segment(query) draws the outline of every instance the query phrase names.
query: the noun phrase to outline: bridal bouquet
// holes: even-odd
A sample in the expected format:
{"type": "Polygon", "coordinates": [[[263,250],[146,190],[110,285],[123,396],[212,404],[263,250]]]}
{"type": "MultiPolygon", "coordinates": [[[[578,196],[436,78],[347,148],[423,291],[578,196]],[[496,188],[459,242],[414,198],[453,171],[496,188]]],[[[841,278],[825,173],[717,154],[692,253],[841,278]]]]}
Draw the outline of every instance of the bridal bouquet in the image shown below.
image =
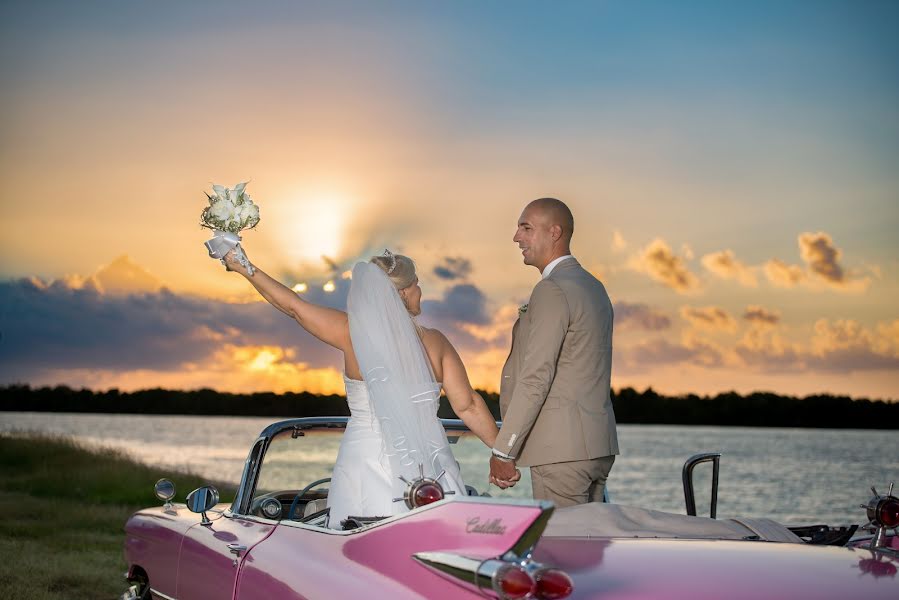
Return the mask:
{"type": "Polygon", "coordinates": [[[246,182],[237,185],[232,189],[213,184],[214,195],[206,194],[209,204],[200,215],[201,226],[214,230],[213,238],[205,242],[210,257],[220,259],[225,264],[224,256],[234,248],[236,260],[245,267],[251,276],[255,270],[240,246],[241,237],[237,234],[245,229],[253,229],[259,222],[259,207],[252,202],[250,195],[245,192],[246,182]]]}

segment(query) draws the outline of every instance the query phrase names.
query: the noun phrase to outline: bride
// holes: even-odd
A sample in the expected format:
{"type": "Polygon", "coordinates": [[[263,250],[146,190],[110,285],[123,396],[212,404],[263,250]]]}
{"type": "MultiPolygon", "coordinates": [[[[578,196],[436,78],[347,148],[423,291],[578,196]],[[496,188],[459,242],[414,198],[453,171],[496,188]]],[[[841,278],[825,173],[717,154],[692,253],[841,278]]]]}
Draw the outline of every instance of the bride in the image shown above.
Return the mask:
{"type": "Polygon", "coordinates": [[[449,448],[444,430],[436,416],[441,388],[445,392],[454,411],[475,435],[491,449],[499,430],[482,397],[472,389],[463,364],[454,347],[440,331],[419,326],[412,318],[421,313],[421,290],[412,259],[389,251],[354,266],[346,312],[309,303],[257,267],[251,276],[230,251],[224,260],[227,268],[244,276],[271,305],[296,320],[300,326],[323,342],[344,352],[344,381],[351,415],[339,448],[328,497],[330,528],[342,529],[342,521],[351,516],[388,516],[408,510],[402,500],[406,483],[423,475],[439,480],[444,489],[462,495],[466,493],[458,465],[449,448]]]}

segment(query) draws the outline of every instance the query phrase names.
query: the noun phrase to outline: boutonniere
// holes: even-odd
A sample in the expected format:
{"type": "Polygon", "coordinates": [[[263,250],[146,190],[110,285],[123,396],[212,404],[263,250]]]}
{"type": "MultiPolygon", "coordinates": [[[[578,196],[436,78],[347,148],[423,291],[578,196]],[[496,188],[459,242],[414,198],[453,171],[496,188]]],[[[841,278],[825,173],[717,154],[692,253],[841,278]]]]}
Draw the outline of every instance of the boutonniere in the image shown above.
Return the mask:
{"type": "Polygon", "coordinates": [[[518,315],[519,319],[527,312],[528,308],[528,304],[524,304],[518,308],[518,315]]]}

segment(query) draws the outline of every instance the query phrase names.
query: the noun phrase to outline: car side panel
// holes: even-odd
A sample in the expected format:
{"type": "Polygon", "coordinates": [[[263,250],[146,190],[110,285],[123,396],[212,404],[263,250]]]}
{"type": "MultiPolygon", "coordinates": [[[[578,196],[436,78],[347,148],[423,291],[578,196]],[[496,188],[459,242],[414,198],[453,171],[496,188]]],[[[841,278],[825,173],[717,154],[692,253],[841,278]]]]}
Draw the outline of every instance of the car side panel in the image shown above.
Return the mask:
{"type": "Polygon", "coordinates": [[[125,558],[130,570],[136,567],[146,572],[150,580],[152,588],[172,597],[175,595],[178,560],[183,535],[196,520],[195,515],[189,512],[184,505],[175,505],[170,509],[156,508],[146,509],[134,514],[126,523],[125,528],[126,536],[124,550],[125,558]]]}
{"type": "Polygon", "coordinates": [[[208,525],[195,524],[185,534],[178,562],[177,600],[220,600],[232,598],[241,562],[246,559],[253,547],[270,535],[275,528],[274,524],[252,518],[221,516],[208,525]],[[238,544],[247,548],[239,557],[231,552],[228,544],[238,544]]]}
{"type": "Polygon", "coordinates": [[[450,501],[413,512],[395,520],[346,534],[282,523],[264,542],[256,546],[242,567],[236,598],[242,600],[359,597],[452,599],[483,598],[446,579],[414,560],[413,555],[418,552],[435,551],[457,552],[473,558],[485,558],[499,555],[508,550],[540,513],[534,505],[524,506],[454,502],[450,501]],[[486,522],[493,523],[493,527],[476,527],[486,522]]]}

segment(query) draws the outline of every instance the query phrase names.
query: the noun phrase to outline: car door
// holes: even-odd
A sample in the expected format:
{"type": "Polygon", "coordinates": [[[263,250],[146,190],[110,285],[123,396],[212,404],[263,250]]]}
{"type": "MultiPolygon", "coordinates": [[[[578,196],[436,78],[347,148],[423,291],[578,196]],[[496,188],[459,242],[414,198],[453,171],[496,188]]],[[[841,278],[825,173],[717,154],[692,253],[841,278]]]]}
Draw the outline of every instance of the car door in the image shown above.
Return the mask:
{"type": "Polygon", "coordinates": [[[209,525],[196,524],[189,529],[184,536],[179,558],[176,600],[220,600],[232,598],[242,562],[252,548],[271,534],[277,524],[249,517],[229,514],[214,518],[209,525]]]}

